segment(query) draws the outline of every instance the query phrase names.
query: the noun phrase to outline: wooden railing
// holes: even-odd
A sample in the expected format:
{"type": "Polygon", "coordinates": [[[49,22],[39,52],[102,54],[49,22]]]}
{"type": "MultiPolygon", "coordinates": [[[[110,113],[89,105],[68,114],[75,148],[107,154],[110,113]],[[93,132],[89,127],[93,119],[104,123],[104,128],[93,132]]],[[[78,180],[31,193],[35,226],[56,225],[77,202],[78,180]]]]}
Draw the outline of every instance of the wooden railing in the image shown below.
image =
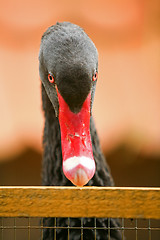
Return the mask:
{"type": "Polygon", "coordinates": [[[81,188],[75,187],[0,187],[0,217],[88,217],[123,218],[137,218],[156,219],[160,219],[160,188],[141,188],[119,187],[85,187],[81,188]]]}

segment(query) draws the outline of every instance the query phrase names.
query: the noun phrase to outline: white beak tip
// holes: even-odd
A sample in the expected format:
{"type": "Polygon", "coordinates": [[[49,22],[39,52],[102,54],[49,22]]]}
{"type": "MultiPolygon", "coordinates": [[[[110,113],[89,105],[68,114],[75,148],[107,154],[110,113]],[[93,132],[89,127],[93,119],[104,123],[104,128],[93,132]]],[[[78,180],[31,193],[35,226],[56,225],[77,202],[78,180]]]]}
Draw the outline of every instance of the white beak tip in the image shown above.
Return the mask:
{"type": "Polygon", "coordinates": [[[82,187],[82,186],[86,185],[93,176],[95,172],[95,164],[94,159],[86,157],[82,156],[84,157],[73,157],[69,158],[64,161],[63,162],[63,171],[65,175],[74,185],[82,187]]]}
{"type": "Polygon", "coordinates": [[[72,179],[72,183],[77,186],[81,187],[87,184],[90,179],[88,179],[88,177],[85,171],[83,170],[85,169],[80,168],[75,172],[74,179],[72,179]]]}

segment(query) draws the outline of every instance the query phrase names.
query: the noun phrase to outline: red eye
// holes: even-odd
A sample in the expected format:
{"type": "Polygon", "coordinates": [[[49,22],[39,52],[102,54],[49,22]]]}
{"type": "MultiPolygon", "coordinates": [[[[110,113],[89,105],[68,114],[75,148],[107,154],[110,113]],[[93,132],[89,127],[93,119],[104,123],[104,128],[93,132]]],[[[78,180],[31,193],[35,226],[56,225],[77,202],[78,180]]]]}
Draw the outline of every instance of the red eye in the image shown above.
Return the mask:
{"type": "Polygon", "coordinates": [[[98,77],[98,73],[96,72],[95,72],[92,78],[93,81],[96,81],[98,77]]]}
{"type": "Polygon", "coordinates": [[[50,73],[48,76],[48,79],[50,83],[54,83],[54,78],[50,73]]]}

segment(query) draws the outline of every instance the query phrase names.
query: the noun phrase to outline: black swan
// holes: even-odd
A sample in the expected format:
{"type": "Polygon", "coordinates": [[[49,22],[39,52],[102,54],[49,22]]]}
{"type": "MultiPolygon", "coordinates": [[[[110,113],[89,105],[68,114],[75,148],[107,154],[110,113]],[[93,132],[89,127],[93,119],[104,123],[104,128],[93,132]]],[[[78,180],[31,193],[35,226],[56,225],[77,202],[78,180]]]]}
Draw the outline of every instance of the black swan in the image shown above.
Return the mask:
{"type": "MultiPolygon", "coordinates": [[[[44,186],[73,186],[73,184],[79,186],[87,185],[102,186],[113,186],[114,183],[103,155],[101,151],[97,134],[92,116],[92,106],[98,73],[98,54],[95,45],[83,30],[83,29],[76,25],[68,22],[63,22],[49,27],[42,37],[39,56],[39,70],[42,83],[42,95],[43,107],[45,118],[45,123],[43,141],[44,150],[42,180],[44,186]]],[[[95,235],[94,230],[87,229],[83,231],[83,240],[89,240],[95,239],[95,235]]],[[[68,239],[67,233],[67,229],[57,229],[56,236],[56,240],[68,239]]],[[[80,230],[70,229],[70,240],[76,240],[81,239],[80,230]]],[[[54,230],[50,228],[44,230],[43,239],[54,239],[54,230]]],[[[107,239],[107,230],[96,230],[96,239],[107,239]]],[[[122,239],[119,230],[110,230],[110,239],[114,239],[118,240],[122,239]]],[[[89,218],[83,218],[83,227],[93,227],[95,219],[89,218]]],[[[96,227],[108,227],[108,219],[96,219],[96,227]]],[[[70,220],[70,226],[81,227],[81,219],[74,218],[70,220]]],[[[44,226],[54,226],[54,218],[44,218],[43,222],[44,226]]],[[[67,226],[68,219],[64,218],[57,218],[57,226],[67,226]]],[[[119,222],[115,219],[110,219],[110,228],[119,227],[119,222]]]]}

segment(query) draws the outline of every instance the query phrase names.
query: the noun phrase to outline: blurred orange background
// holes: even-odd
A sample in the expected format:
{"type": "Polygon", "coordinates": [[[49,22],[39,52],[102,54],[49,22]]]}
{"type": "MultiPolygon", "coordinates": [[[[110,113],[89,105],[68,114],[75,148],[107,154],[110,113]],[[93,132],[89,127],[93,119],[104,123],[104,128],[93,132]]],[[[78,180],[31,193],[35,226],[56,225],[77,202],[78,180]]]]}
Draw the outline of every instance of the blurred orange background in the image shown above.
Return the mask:
{"type": "Polygon", "coordinates": [[[43,114],[41,108],[41,98],[40,83],[38,69],[38,55],[41,36],[46,29],[58,21],[69,21],[79,25],[86,31],[97,47],[99,54],[99,77],[95,97],[93,113],[100,138],[102,148],[106,154],[122,145],[135,152],[148,156],[155,156],[160,160],[160,4],[159,0],[112,0],[86,1],[62,0],[58,1],[48,0],[43,1],[33,0],[24,1],[22,0],[1,0],[0,5],[0,117],[0,161],[3,161],[18,157],[22,152],[29,148],[33,149],[41,154],[42,148],[43,114]]]}

